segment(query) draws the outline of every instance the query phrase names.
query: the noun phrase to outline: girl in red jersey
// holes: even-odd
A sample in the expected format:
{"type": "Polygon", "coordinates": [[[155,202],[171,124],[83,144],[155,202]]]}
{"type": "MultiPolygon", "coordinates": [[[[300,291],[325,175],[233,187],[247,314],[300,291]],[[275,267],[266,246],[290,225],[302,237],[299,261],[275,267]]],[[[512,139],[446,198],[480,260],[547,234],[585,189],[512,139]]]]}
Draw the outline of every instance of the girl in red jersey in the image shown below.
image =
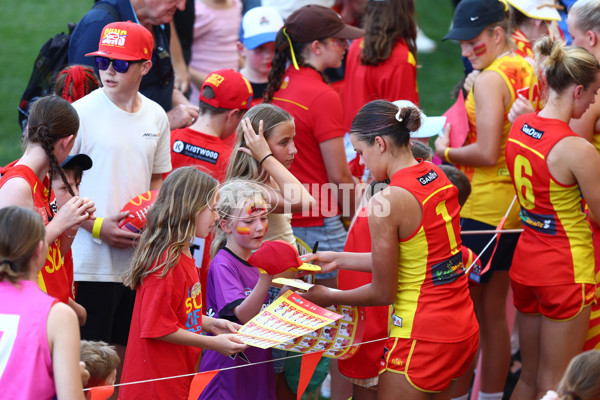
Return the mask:
{"type": "Polygon", "coordinates": [[[519,239],[510,273],[518,322],[522,362],[522,371],[512,399],[538,399],[548,390],[556,387],[571,358],[583,349],[590,317],[590,305],[595,301],[594,252],[591,231],[581,205],[581,195],[594,215],[600,215],[600,157],[593,145],[574,133],[568,126],[570,119],[581,117],[594,101],[596,92],[600,87],[600,65],[593,55],[579,47],[564,48],[562,43],[546,37],[535,46],[538,59],[542,56],[547,57],[543,67],[549,90],[548,104],[537,114],[525,114],[516,119],[511,130],[506,147],[507,164],[521,207],[521,220],[525,229],[519,239]]]}
{"type": "MultiPolygon", "coordinates": [[[[163,183],[156,201],[148,213],[147,224],[135,253],[131,268],[125,275],[123,284],[137,290],[121,382],[128,382],[194,373],[203,348],[214,350],[226,356],[230,356],[246,349],[245,345],[231,334],[236,332],[240,325],[232,322],[203,315],[202,292],[198,272],[189,247],[194,236],[206,237],[216,222],[217,180],[193,167],[182,167],[173,171],[163,183]],[[200,335],[202,331],[211,333],[216,336],[200,335]]],[[[138,385],[127,385],[120,388],[119,399],[188,399],[192,375],[178,379],[165,381],[158,380],[138,385]]]]}
{"type": "Polygon", "coordinates": [[[343,95],[344,115],[344,130],[349,132],[353,118],[363,105],[372,100],[383,99],[391,101],[398,100],[408,100],[418,105],[419,99],[417,87],[416,46],[415,42],[417,33],[416,25],[414,18],[415,9],[414,0],[390,0],[388,1],[368,1],[364,18],[365,37],[354,41],[350,47],[346,61],[345,80],[343,95]]]}
{"type": "Polygon", "coordinates": [[[66,254],[81,223],[88,219],[93,219],[95,208],[94,203],[88,199],[75,196],[71,199],[58,211],[51,185],[52,179],[58,175],[72,196],[74,193],[60,165],[65,160],[71,149],[79,128],[79,118],[74,108],[65,100],[57,96],[47,96],[36,101],[32,107],[28,121],[27,134],[25,138],[26,148],[22,157],[2,169],[2,177],[0,181],[0,208],[12,205],[18,205],[33,209],[40,215],[46,225],[46,240],[50,246],[46,262],[41,271],[39,282],[41,288],[50,295],[73,307],[77,312],[80,307],[70,298],[71,288],[69,276],[63,265],[62,254],[66,254]]]}
{"type": "MultiPolygon", "coordinates": [[[[269,82],[264,95],[264,102],[271,102],[289,112],[294,119],[296,134],[295,142],[298,152],[289,171],[309,189],[310,194],[316,199],[316,206],[309,212],[295,213],[292,220],[293,234],[311,245],[318,240],[323,250],[343,250],[346,234],[342,220],[342,211],[346,217],[354,214],[354,183],[347,164],[343,139],[344,135],[342,103],[339,95],[325,82],[322,74],[325,69],[340,67],[348,45],[347,40],[361,37],[364,32],[357,28],[346,25],[338,14],[330,8],[312,4],[300,8],[290,15],[277,35],[275,43],[276,48],[269,77],[269,82]]],[[[333,287],[335,283],[335,273],[318,275],[317,279],[333,287]]]]}
{"type": "Polygon", "coordinates": [[[354,148],[377,182],[390,177],[390,185],[372,197],[367,206],[367,211],[372,247],[372,253],[342,253],[342,264],[360,266],[373,272],[373,282],[355,289],[344,291],[333,291],[318,285],[311,288],[306,296],[320,305],[340,304],[359,305],[394,305],[390,337],[385,344],[384,357],[380,364],[378,396],[383,399],[450,399],[450,382],[462,375],[473,359],[478,343],[478,326],[470,299],[462,261],[459,220],[458,190],[438,167],[431,163],[414,160],[410,148],[410,132],[416,131],[420,125],[420,111],[414,107],[399,108],[391,102],[376,100],[365,105],[355,117],[350,134],[354,148]]]}

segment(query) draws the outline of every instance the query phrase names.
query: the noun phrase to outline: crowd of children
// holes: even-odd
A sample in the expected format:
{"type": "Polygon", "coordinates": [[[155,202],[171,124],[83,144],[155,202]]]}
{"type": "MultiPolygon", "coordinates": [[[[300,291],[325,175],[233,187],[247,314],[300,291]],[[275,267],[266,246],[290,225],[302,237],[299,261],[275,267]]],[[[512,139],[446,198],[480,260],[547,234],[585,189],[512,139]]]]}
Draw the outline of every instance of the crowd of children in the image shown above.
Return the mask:
{"type": "Polygon", "coordinates": [[[218,371],[198,399],[295,399],[297,381],[283,375],[285,352],[246,345],[235,333],[281,293],[274,276],[252,263],[251,255],[267,241],[302,242],[316,249],[301,260],[322,266],[315,283],[303,296],[321,307],[339,304],[364,307],[367,326],[362,345],[352,358],[331,363],[332,399],[468,399],[479,349],[480,400],[501,400],[511,360],[510,337],[504,306],[511,286],[523,366],[512,399],[596,399],[600,393],[598,352],[589,333],[597,322],[598,236],[600,156],[596,147],[598,111],[594,103],[600,84],[597,44],[600,0],[578,0],[568,21],[575,48],[563,44],[551,0],[461,0],[446,38],[459,41],[463,57],[475,69],[465,81],[468,130],[461,147],[450,147],[453,126],[446,125],[431,148],[419,131],[426,118],[418,106],[414,0],[368,1],[361,29],[347,24],[332,8],[311,3],[282,18],[274,8],[258,6],[241,15],[241,0],[197,0],[191,59],[191,101],[200,105],[187,127],[171,130],[164,108],[140,93],[141,79],[149,73],[157,47],[152,32],[137,22],[112,22],[102,28],[97,50],[85,55],[94,59],[96,69],[72,64],[57,76],[55,94],[34,102],[23,136],[24,155],[1,169],[0,188],[0,393],[22,399],[186,399],[196,372],[218,371]],[[141,234],[119,229],[119,222],[130,214],[119,210],[131,199],[150,190],[159,190],[141,234]],[[346,81],[340,94],[326,82],[325,69],[341,67],[347,54],[346,81]],[[360,173],[352,175],[347,160],[355,156],[360,173]],[[493,234],[498,230],[518,228],[524,232],[493,234]],[[353,154],[346,155],[344,137],[353,154]]]}

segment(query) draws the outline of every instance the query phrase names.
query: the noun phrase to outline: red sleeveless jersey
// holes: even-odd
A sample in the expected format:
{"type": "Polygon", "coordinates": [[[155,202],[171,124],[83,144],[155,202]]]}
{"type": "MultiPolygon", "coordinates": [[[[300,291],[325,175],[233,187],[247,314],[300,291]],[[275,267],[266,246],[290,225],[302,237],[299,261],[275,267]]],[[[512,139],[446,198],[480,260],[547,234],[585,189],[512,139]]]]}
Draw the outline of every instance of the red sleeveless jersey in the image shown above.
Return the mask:
{"type": "MultiPolygon", "coordinates": [[[[60,250],[60,240],[58,239],[54,242],[49,244],[47,259],[38,277],[38,284],[43,291],[64,303],[68,303],[71,291],[72,283],[69,279],[67,270],[63,266],[62,256],[60,250]]],[[[4,174],[0,180],[0,188],[9,180],[13,178],[21,178],[28,182],[31,188],[34,206],[34,210],[41,216],[45,226],[49,223],[57,212],[56,203],[53,192],[48,196],[49,181],[47,177],[42,182],[28,166],[22,165],[13,165],[3,170],[4,174]]]]}
{"type": "Polygon", "coordinates": [[[392,177],[390,185],[400,187],[411,193],[419,202],[423,211],[421,224],[410,237],[400,240],[399,245],[398,287],[392,318],[391,337],[418,339],[439,342],[455,342],[464,340],[477,332],[478,326],[469,293],[462,258],[459,218],[458,190],[438,167],[428,162],[421,162],[414,166],[402,169],[392,177]]]}
{"type": "Polygon", "coordinates": [[[564,185],[555,180],[548,169],[547,156],[554,146],[561,140],[570,136],[577,136],[565,122],[554,119],[542,118],[535,114],[526,114],[516,119],[511,130],[506,147],[506,156],[507,164],[521,207],[521,220],[525,230],[520,236],[510,271],[511,279],[521,284],[535,286],[577,283],[594,283],[594,251],[592,241],[592,233],[583,211],[581,194],[578,184],[564,185]]]}

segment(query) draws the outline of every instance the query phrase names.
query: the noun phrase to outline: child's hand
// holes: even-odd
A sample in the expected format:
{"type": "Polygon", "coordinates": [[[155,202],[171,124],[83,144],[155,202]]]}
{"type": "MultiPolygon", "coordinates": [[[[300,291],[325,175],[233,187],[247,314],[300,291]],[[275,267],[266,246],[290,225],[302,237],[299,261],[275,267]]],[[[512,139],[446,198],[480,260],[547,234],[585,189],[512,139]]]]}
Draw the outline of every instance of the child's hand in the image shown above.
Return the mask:
{"type": "Polygon", "coordinates": [[[533,107],[527,98],[520,94],[519,93],[517,99],[514,101],[508,114],[508,119],[512,124],[516,118],[521,115],[534,112],[533,107]]]}
{"type": "MultiPolygon", "coordinates": [[[[70,228],[77,227],[84,221],[90,218],[90,213],[88,212],[89,206],[89,199],[86,199],[75,196],[63,205],[55,216],[53,220],[63,232],[70,228]]],[[[95,207],[92,201],[92,212],[95,211],[95,207]]]]}
{"type": "Polygon", "coordinates": [[[85,362],[81,361],[79,363],[81,379],[83,388],[84,387],[86,387],[90,378],[90,373],[86,368],[85,362]]]}
{"type": "Polygon", "coordinates": [[[437,155],[444,159],[444,152],[450,145],[451,124],[447,123],[444,128],[443,134],[440,134],[434,143],[435,151],[437,155]]]}
{"type": "Polygon", "coordinates": [[[100,239],[104,242],[113,247],[120,248],[129,248],[136,245],[141,235],[140,234],[120,229],[118,224],[123,219],[129,215],[129,211],[125,211],[105,218],[101,226],[100,235],[100,239]]]}
{"type": "Polygon", "coordinates": [[[263,134],[263,121],[259,121],[259,132],[255,133],[253,128],[249,119],[245,118],[240,122],[244,135],[246,147],[240,147],[239,150],[248,154],[260,162],[266,156],[272,152],[263,134]]]}
{"type": "Polygon", "coordinates": [[[213,350],[214,350],[225,356],[231,356],[247,349],[248,346],[241,341],[235,334],[222,334],[224,335],[213,336],[214,342],[213,350]]]}
{"type": "Polygon", "coordinates": [[[241,325],[225,319],[214,319],[212,324],[210,333],[214,335],[218,335],[232,333],[236,333],[241,327],[241,325]]]}
{"type": "Polygon", "coordinates": [[[88,219],[91,220],[95,219],[94,213],[96,212],[95,202],[91,200],[87,197],[82,198],[87,209],[86,210],[88,214],[88,219]]]}

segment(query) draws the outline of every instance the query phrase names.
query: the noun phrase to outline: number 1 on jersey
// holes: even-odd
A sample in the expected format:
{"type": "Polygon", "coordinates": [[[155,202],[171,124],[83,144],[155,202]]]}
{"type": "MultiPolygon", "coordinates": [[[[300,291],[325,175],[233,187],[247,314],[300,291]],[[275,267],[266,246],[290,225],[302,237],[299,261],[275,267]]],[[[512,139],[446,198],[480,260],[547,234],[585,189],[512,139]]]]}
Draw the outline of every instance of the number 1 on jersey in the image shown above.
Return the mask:
{"type": "Polygon", "coordinates": [[[446,201],[444,200],[438,203],[436,207],[436,211],[437,215],[441,215],[444,220],[448,236],[451,252],[453,255],[459,252],[456,238],[452,224],[452,218],[449,213],[446,207],[446,201]]]}

